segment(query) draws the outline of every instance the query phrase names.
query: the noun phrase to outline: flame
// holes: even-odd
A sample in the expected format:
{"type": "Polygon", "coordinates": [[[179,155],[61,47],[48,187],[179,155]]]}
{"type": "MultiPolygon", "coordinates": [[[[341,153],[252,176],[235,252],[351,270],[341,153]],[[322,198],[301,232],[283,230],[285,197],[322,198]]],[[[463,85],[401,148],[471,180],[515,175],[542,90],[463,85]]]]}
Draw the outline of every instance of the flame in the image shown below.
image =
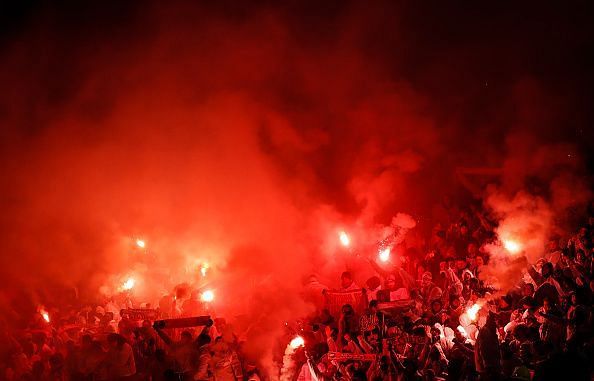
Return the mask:
{"type": "Polygon", "coordinates": [[[50,323],[50,320],[49,313],[42,307],[39,312],[43,319],[48,323],[50,323]]]}
{"type": "Polygon", "coordinates": [[[379,251],[379,257],[380,261],[385,262],[386,262],[390,259],[391,249],[388,247],[379,251]]]}
{"type": "Polygon", "coordinates": [[[135,285],[135,281],[136,282],[134,278],[130,277],[122,284],[121,289],[125,291],[131,290],[135,285]]]}
{"type": "Polygon", "coordinates": [[[305,343],[303,338],[301,336],[297,336],[291,340],[290,344],[289,344],[292,349],[296,349],[300,347],[303,347],[305,343]]]}
{"type": "Polygon", "coordinates": [[[350,244],[350,239],[346,232],[342,231],[339,234],[339,238],[342,245],[346,247],[348,247],[350,244]]]}
{"type": "Polygon", "coordinates": [[[477,318],[478,311],[480,310],[481,306],[477,303],[476,303],[471,306],[471,307],[467,309],[466,314],[469,318],[471,321],[475,321],[477,318]]]}
{"type": "Polygon", "coordinates": [[[136,245],[140,248],[145,248],[146,244],[146,242],[145,241],[141,239],[137,239],[136,241],[136,245]]]}
{"type": "Polygon", "coordinates": [[[204,303],[205,302],[209,303],[213,301],[215,296],[213,291],[211,290],[205,290],[201,295],[201,299],[204,303]]]}
{"type": "Polygon", "coordinates": [[[460,325],[458,325],[457,330],[465,337],[467,337],[467,333],[465,329],[460,325]]]}
{"type": "Polygon", "coordinates": [[[200,271],[202,276],[205,277],[209,268],[209,264],[207,263],[203,263],[200,269],[200,271]]]}
{"type": "Polygon", "coordinates": [[[515,254],[521,251],[522,249],[522,245],[518,242],[514,240],[510,239],[504,239],[503,241],[503,245],[506,250],[513,254],[515,254]]]}

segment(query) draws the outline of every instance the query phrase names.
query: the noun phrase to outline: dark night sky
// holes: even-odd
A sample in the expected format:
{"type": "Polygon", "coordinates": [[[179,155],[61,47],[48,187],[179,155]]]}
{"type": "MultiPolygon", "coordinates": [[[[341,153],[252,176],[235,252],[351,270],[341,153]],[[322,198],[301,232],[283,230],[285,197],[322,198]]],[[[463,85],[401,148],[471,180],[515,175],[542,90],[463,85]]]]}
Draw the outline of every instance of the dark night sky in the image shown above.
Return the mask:
{"type": "MultiPolygon", "coordinates": [[[[195,17],[197,24],[210,17],[221,18],[233,23],[243,23],[255,14],[264,11],[275,12],[289,30],[296,44],[323,50],[332,44],[344,28],[343,17],[350,17],[359,22],[357,43],[368,59],[368,64],[382,69],[386,79],[407,81],[430,99],[437,114],[447,119],[452,110],[462,110],[462,121],[472,140],[472,132],[500,136],[506,121],[485,126],[485,119],[496,120],[509,111],[505,96],[518,81],[527,77],[534,79],[563,105],[563,123],[556,121],[541,131],[544,137],[591,144],[591,138],[593,73],[594,63],[590,54],[594,49],[593,5],[590,1],[552,2],[519,2],[497,1],[475,2],[376,2],[372,4],[350,1],[303,2],[299,1],[278,2],[264,1],[244,2],[223,1],[196,5],[187,17],[195,17]]],[[[5,51],[15,44],[26,44],[31,34],[42,33],[38,24],[43,23],[55,33],[56,44],[67,54],[91,54],[94,43],[109,40],[115,54],[122,53],[140,41],[147,41],[161,31],[153,21],[160,11],[167,13],[167,5],[129,2],[92,2],[62,1],[58,2],[4,1],[0,6],[0,51],[5,51]]],[[[76,82],[77,72],[76,62],[57,63],[48,62],[60,75],[76,82]]],[[[76,90],[76,83],[66,83],[58,92],[66,98],[76,90]]],[[[43,57],[43,48],[38,46],[39,58],[43,57]]]]}

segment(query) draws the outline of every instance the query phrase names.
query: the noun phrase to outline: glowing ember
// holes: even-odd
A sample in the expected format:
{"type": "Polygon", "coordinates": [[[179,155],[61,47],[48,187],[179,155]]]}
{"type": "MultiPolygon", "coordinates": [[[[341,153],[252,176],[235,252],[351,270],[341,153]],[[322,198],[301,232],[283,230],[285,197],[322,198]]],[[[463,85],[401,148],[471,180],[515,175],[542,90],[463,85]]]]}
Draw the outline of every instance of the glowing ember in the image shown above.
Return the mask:
{"type": "Polygon", "coordinates": [[[145,241],[141,239],[137,239],[136,241],[136,245],[140,248],[145,248],[146,244],[146,242],[145,241]]]}
{"type": "Polygon", "coordinates": [[[292,349],[296,349],[300,347],[304,346],[305,343],[303,338],[300,336],[298,336],[291,340],[290,344],[289,344],[292,349]]]}
{"type": "Polygon", "coordinates": [[[479,311],[481,307],[479,304],[476,303],[471,306],[471,307],[467,309],[466,313],[469,318],[471,321],[475,321],[477,318],[478,311],[479,311]]]}
{"type": "Polygon", "coordinates": [[[213,301],[214,299],[214,292],[211,290],[205,290],[201,295],[201,300],[208,303],[213,301]]]}
{"type": "Polygon", "coordinates": [[[200,271],[202,276],[205,277],[209,268],[209,267],[208,263],[205,263],[201,266],[200,271]]]}
{"type": "Polygon", "coordinates": [[[135,286],[135,279],[130,277],[122,284],[121,289],[125,291],[130,290],[135,286]]]}
{"type": "Polygon", "coordinates": [[[391,250],[389,247],[384,249],[379,252],[379,257],[380,261],[385,262],[387,262],[390,258],[390,254],[391,250]]]}
{"type": "Polygon", "coordinates": [[[457,328],[457,330],[465,337],[467,337],[467,333],[465,329],[460,325],[457,328]]]}
{"type": "Polygon", "coordinates": [[[346,247],[348,247],[350,244],[350,239],[346,232],[342,231],[339,234],[339,238],[342,245],[346,247]]]}
{"type": "Polygon", "coordinates": [[[517,241],[511,240],[503,240],[503,245],[506,250],[513,254],[515,254],[521,251],[522,249],[521,245],[517,241]]]}

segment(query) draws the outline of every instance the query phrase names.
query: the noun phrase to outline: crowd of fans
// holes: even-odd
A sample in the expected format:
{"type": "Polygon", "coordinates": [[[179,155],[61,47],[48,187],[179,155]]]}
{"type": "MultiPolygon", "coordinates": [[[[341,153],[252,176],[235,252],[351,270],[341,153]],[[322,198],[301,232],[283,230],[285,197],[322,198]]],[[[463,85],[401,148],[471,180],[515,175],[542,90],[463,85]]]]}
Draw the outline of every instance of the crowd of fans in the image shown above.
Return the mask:
{"type": "MultiPolygon", "coordinates": [[[[373,256],[368,259],[376,274],[357,286],[349,270],[342,273],[339,287],[332,289],[320,284],[313,275],[305,283],[303,296],[313,295],[312,303],[317,305],[317,312],[290,324],[275,357],[277,369],[263,369],[243,353],[245,338],[221,317],[197,328],[170,329],[154,323],[155,317],[136,319],[122,311],[122,306],[110,301],[97,306],[53,311],[51,324],[38,313],[28,330],[0,332],[3,351],[0,361],[0,380],[196,380],[230,381],[272,379],[309,381],[316,380],[590,380],[594,361],[592,319],[594,216],[571,236],[553,236],[540,262],[526,265],[525,275],[511,290],[495,290],[479,276],[489,257],[480,247],[494,239],[492,222],[477,207],[451,213],[448,224],[437,224],[422,248],[407,244],[402,255],[406,259],[397,266],[384,266],[373,256]],[[353,295],[353,301],[334,310],[328,305],[331,292],[353,295]],[[287,339],[298,335],[303,338],[304,345],[290,346],[287,339]]],[[[178,305],[179,314],[187,316],[200,307],[194,294],[178,305]]]]}

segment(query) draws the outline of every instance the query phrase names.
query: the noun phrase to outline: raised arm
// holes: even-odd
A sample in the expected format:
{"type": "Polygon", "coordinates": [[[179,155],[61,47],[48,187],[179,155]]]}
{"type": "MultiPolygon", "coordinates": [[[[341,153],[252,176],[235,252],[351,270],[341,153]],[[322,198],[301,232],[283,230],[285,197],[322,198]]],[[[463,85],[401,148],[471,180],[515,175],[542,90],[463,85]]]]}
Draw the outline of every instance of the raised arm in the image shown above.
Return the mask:
{"type": "Polygon", "coordinates": [[[159,327],[154,327],[154,328],[159,336],[168,346],[172,346],[174,342],[173,341],[170,336],[159,327]]]}
{"type": "Polygon", "coordinates": [[[528,266],[528,268],[527,269],[529,274],[536,284],[539,286],[544,282],[544,280],[541,274],[538,273],[534,267],[535,266],[528,266]]]}
{"type": "Polygon", "coordinates": [[[367,258],[370,264],[374,270],[375,271],[384,278],[390,274],[390,272],[384,269],[376,263],[375,259],[374,259],[370,257],[368,258],[367,258]]]}

